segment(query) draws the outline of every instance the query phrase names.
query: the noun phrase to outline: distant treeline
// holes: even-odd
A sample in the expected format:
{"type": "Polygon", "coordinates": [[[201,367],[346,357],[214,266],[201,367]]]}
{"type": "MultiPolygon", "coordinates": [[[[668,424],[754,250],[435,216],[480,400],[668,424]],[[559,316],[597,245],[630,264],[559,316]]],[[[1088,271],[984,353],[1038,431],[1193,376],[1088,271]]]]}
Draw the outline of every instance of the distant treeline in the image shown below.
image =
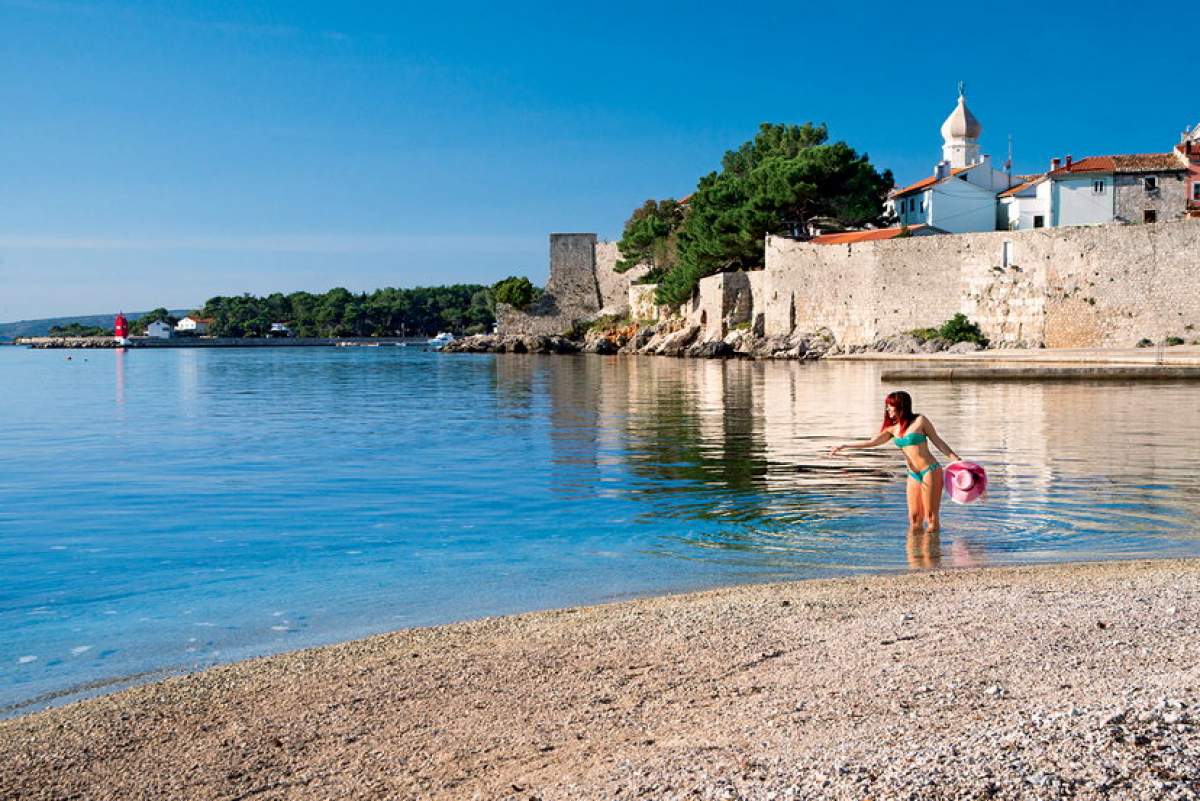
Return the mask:
{"type": "Polygon", "coordinates": [[[492,287],[459,283],[458,285],[405,289],[385,288],[369,293],[355,294],[343,288],[335,288],[323,294],[299,292],[289,294],[275,293],[262,298],[250,295],[213,297],[206,302],[199,315],[212,320],[208,333],[222,337],[268,336],[272,323],[286,323],[291,333],[297,336],[329,337],[426,335],[444,331],[459,333],[480,333],[490,330],[495,319],[492,287]]]}
{"type": "Polygon", "coordinates": [[[53,325],[48,330],[48,335],[55,337],[90,337],[113,336],[115,330],[111,327],[105,328],[98,326],[83,325],[75,322],[65,325],[53,325]]]}

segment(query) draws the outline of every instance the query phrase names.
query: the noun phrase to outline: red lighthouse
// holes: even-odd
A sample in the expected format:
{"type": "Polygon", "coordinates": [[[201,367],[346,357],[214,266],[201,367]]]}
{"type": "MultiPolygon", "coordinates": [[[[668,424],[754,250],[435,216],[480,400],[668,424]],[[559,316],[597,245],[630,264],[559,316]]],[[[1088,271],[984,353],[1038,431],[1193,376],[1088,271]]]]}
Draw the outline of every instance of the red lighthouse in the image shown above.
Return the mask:
{"type": "Polygon", "coordinates": [[[122,345],[128,344],[128,323],[126,318],[123,314],[123,312],[119,312],[114,321],[114,334],[117,344],[122,345]]]}

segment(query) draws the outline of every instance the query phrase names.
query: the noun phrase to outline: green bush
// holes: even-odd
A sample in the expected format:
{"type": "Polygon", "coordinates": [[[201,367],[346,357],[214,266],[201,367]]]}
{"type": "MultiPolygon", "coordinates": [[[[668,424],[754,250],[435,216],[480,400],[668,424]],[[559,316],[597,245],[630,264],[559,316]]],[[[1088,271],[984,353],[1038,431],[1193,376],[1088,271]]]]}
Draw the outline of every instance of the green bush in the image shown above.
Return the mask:
{"type": "Polygon", "coordinates": [[[509,305],[519,310],[524,310],[541,294],[532,284],[529,279],[524,277],[511,276],[496,283],[492,288],[492,293],[495,301],[509,305]]]}
{"type": "Polygon", "coordinates": [[[1184,345],[1185,341],[1183,338],[1175,336],[1171,336],[1166,338],[1165,343],[1168,346],[1173,346],[1184,345]]]}
{"type": "Polygon", "coordinates": [[[988,341],[977,324],[973,323],[963,313],[957,313],[938,329],[938,336],[954,344],[961,342],[972,342],[987,348],[988,341]]]}
{"type": "Polygon", "coordinates": [[[970,321],[965,315],[958,313],[937,328],[921,328],[910,330],[910,334],[923,342],[936,338],[947,340],[951,344],[956,344],[960,342],[972,342],[987,348],[988,341],[977,324],[970,321]]]}
{"type": "Polygon", "coordinates": [[[1136,343],[1135,347],[1139,348],[1143,348],[1152,347],[1154,344],[1152,340],[1148,338],[1142,338],[1136,343]]]}

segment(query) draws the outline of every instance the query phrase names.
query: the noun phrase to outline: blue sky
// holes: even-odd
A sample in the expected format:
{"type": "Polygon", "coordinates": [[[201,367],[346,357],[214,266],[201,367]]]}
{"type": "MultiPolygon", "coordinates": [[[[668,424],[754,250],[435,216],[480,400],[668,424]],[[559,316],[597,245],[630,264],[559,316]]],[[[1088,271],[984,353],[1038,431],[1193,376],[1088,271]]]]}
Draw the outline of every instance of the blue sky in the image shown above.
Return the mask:
{"type": "Polygon", "coordinates": [[[1200,99],[1187,85],[1189,50],[1164,34],[1162,15],[1148,27],[1119,3],[1006,4],[728,4],[451,4],[271,2],[89,2],[85,0],[0,0],[0,320],[197,304],[214,294],[482,282],[522,273],[540,284],[547,274],[547,231],[592,231],[615,239],[630,211],[647,197],[682,196],[762,122],[821,121],[903,183],[925,176],[940,154],[939,124],[953,107],[957,80],[966,80],[970,105],[984,126],[983,147],[1001,162],[1012,134],[1018,171],[1040,170],[1052,155],[1166,151],[1186,124],[1200,120],[1200,99]]]}

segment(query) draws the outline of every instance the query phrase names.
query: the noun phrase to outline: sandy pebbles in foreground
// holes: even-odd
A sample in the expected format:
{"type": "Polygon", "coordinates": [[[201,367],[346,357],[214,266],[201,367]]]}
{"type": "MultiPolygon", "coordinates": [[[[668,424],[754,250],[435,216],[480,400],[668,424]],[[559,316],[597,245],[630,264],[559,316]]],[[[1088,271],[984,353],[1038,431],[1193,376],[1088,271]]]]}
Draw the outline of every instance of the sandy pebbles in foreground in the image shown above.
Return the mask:
{"type": "Polygon", "coordinates": [[[753,586],[415,630],[227,666],[0,723],[0,799],[175,799],[367,798],[426,799],[891,799],[1076,798],[1187,799],[1200,797],[1200,560],[978,570],[753,586]]]}

